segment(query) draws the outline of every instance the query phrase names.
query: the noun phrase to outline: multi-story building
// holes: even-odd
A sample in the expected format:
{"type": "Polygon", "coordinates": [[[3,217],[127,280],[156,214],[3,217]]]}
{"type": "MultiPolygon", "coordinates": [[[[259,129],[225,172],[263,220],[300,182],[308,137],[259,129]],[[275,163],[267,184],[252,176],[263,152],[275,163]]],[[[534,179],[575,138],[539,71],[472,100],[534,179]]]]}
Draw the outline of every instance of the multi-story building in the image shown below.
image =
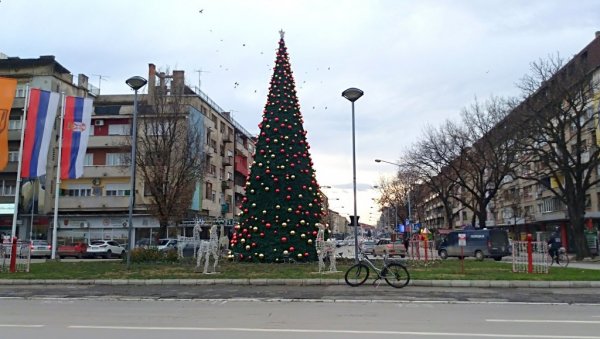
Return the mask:
{"type": "MultiPolygon", "coordinates": [[[[99,238],[123,240],[127,238],[129,197],[131,193],[129,158],[134,95],[99,95],[99,90],[88,84],[86,75],[79,75],[77,84],[73,84],[73,76],[50,55],[36,59],[9,58],[0,60],[0,76],[18,78],[17,92],[9,122],[9,139],[10,161],[7,169],[0,173],[0,232],[9,234],[12,224],[17,178],[17,165],[19,157],[20,132],[25,101],[26,86],[78,96],[94,96],[94,109],[87,152],[84,163],[84,175],[78,179],[61,181],[58,214],[58,239],[92,239],[99,238]]],[[[149,64],[147,95],[140,95],[140,102],[160,91],[169,92],[173,86],[181,88],[189,107],[188,114],[195,115],[205,138],[206,172],[201,182],[195,183],[196,191],[188,213],[189,219],[169,228],[169,235],[183,234],[190,235],[194,217],[204,218],[207,223],[217,222],[231,226],[245,192],[245,185],[254,150],[254,137],[204,93],[197,88],[185,86],[184,71],[174,71],[172,75],[156,71],[156,66],[149,64]]],[[[47,175],[37,180],[23,183],[18,222],[17,233],[20,238],[50,238],[53,220],[57,156],[57,137],[52,140],[48,157],[47,175]]],[[[138,176],[132,225],[135,239],[154,237],[159,227],[157,219],[150,214],[147,207],[150,203],[148,190],[138,176]]],[[[53,130],[58,131],[58,116],[53,130]]]]}
{"type": "MultiPolygon", "coordinates": [[[[491,202],[487,205],[488,214],[486,223],[487,227],[500,227],[508,230],[514,238],[524,239],[529,232],[540,240],[544,240],[547,234],[557,227],[562,230],[563,240],[569,248],[568,226],[570,221],[567,206],[547,188],[557,188],[558,182],[550,176],[541,178],[546,181],[542,183],[537,181],[520,179],[512,176],[506,176],[501,187],[491,202]]],[[[440,198],[433,196],[422,203],[426,214],[426,223],[445,228],[459,228],[472,223],[473,212],[464,208],[458,202],[453,202],[453,210],[455,214],[454,221],[451,225],[444,214],[440,198]]],[[[582,50],[549,81],[565,81],[564,72],[570,72],[575,62],[584,61],[594,79],[593,83],[600,83],[600,32],[596,32],[596,38],[582,50]]],[[[590,234],[595,235],[600,228],[600,185],[595,185],[589,189],[586,195],[585,210],[585,224],[590,234]]],[[[598,135],[600,131],[596,120],[593,128],[585,128],[578,132],[573,124],[564,131],[567,138],[579,132],[583,143],[578,156],[582,159],[589,159],[594,150],[600,145],[598,135]]],[[[600,115],[600,97],[596,91],[590,101],[585,114],[582,118],[590,120],[600,115]]],[[[516,170],[521,172],[521,176],[528,177],[544,171],[542,162],[532,164],[522,165],[516,170]]],[[[600,167],[592,176],[592,180],[596,180],[600,174],[600,167]]],[[[573,145],[569,144],[572,152],[576,152],[574,143],[577,138],[573,138],[573,145]]],[[[510,114],[520,114],[518,107],[510,114]]],[[[540,90],[533,95],[543,95],[540,90]]]]}
{"type": "MultiPolygon", "coordinates": [[[[59,223],[63,231],[59,235],[76,237],[126,239],[130,188],[130,169],[125,161],[130,153],[129,142],[133,112],[134,95],[125,95],[100,95],[94,103],[95,109],[92,119],[93,131],[90,135],[86,157],[84,176],[79,179],[66,181],[61,188],[67,197],[61,197],[59,223]]],[[[168,236],[184,235],[191,236],[195,217],[201,218],[207,223],[219,222],[226,226],[233,226],[236,202],[240,203],[245,193],[245,183],[254,150],[253,138],[247,131],[203,92],[185,85],[185,72],[176,70],[171,74],[157,71],[153,63],[149,67],[147,94],[141,95],[139,101],[150,100],[160,93],[169,93],[180,86],[187,106],[186,113],[194,117],[188,121],[200,121],[199,129],[205,142],[205,171],[201,182],[192,183],[196,188],[187,216],[181,223],[169,225],[168,236]]],[[[135,239],[153,238],[158,234],[159,222],[149,211],[151,203],[150,190],[137,175],[135,205],[133,209],[132,225],[135,239]]]]}
{"type": "MultiPolygon", "coordinates": [[[[0,173],[0,232],[7,235],[11,233],[13,220],[15,196],[17,184],[17,172],[21,134],[21,129],[24,124],[23,118],[26,95],[29,88],[37,88],[48,91],[53,91],[75,96],[94,96],[98,94],[98,89],[89,84],[87,76],[79,74],[77,83],[73,82],[73,76],[70,71],[56,61],[54,56],[48,55],[37,58],[23,59],[16,57],[0,57],[0,76],[17,79],[18,83],[15,97],[8,121],[9,162],[6,169],[0,173]]],[[[53,218],[47,216],[54,209],[48,198],[54,193],[56,152],[52,151],[48,156],[47,175],[35,180],[23,180],[19,205],[19,217],[17,221],[17,232],[20,237],[26,237],[45,238],[49,236],[48,230],[53,218]]],[[[57,135],[59,120],[57,119],[53,127],[53,135],[57,135]]],[[[52,150],[56,148],[56,138],[51,138],[52,150]]]]}

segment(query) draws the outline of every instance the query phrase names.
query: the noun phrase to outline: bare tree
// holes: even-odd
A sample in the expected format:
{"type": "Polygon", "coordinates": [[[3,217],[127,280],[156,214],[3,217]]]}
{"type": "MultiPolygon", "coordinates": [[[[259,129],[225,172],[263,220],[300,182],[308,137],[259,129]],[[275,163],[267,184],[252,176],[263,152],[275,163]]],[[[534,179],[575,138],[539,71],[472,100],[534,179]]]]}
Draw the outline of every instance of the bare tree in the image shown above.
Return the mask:
{"type": "Polygon", "coordinates": [[[192,199],[198,183],[202,181],[205,171],[205,152],[201,113],[190,106],[189,99],[182,90],[159,91],[142,103],[138,125],[138,129],[136,165],[144,183],[144,191],[151,194],[151,202],[147,207],[149,211],[160,222],[159,237],[165,237],[167,233],[167,225],[180,222],[187,214],[191,206],[192,199]]]}
{"type": "Polygon", "coordinates": [[[419,182],[427,188],[429,194],[434,196],[442,203],[444,212],[446,225],[451,228],[454,223],[454,218],[456,214],[451,196],[455,188],[456,184],[453,180],[449,180],[442,172],[447,170],[439,156],[437,156],[436,148],[439,143],[438,138],[443,138],[443,136],[437,133],[434,128],[428,127],[423,135],[423,138],[406,151],[401,160],[402,166],[406,168],[417,176],[419,182]]]}
{"type": "Polygon", "coordinates": [[[523,138],[519,144],[522,165],[526,170],[519,172],[522,178],[532,180],[550,191],[560,201],[565,204],[570,222],[569,231],[573,236],[577,260],[591,256],[584,233],[586,197],[590,189],[600,182],[597,169],[600,164],[600,149],[597,145],[598,111],[593,109],[594,99],[600,88],[599,78],[593,76],[594,70],[590,67],[586,52],[577,56],[565,65],[564,60],[557,55],[531,64],[531,74],[524,76],[519,87],[523,90],[524,100],[516,111],[521,126],[527,126],[527,130],[521,130],[523,138]]]}
{"type": "Polygon", "coordinates": [[[432,132],[431,139],[438,143],[429,145],[434,158],[439,162],[443,169],[439,173],[448,181],[454,184],[455,188],[449,191],[451,197],[473,212],[472,224],[481,228],[486,227],[487,215],[487,205],[491,201],[503,184],[503,178],[514,170],[516,151],[514,147],[514,135],[506,119],[513,106],[512,101],[496,98],[492,98],[482,104],[476,100],[471,106],[463,110],[461,125],[448,121],[437,130],[432,132]]]}

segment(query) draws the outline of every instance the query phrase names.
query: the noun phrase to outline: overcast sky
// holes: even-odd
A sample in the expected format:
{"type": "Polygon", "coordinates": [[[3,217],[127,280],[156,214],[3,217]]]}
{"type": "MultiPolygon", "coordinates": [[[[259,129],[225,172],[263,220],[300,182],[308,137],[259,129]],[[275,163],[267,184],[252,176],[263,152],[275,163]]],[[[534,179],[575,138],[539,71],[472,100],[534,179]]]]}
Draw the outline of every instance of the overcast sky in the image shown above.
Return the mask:
{"type": "Polygon", "coordinates": [[[358,214],[363,222],[375,223],[378,213],[372,198],[378,196],[374,186],[380,178],[393,176],[396,166],[373,162],[377,157],[395,163],[405,147],[416,141],[426,125],[435,125],[446,119],[457,119],[462,108],[472,103],[475,97],[486,100],[490,95],[513,96],[520,94],[515,85],[528,70],[531,62],[556,53],[567,59],[586,46],[600,28],[600,0],[561,1],[544,0],[536,1],[487,0],[475,1],[374,1],[370,0],[344,1],[281,1],[104,0],[100,1],[34,0],[0,0],[1,52],[9,56],[35,58],[41,55],[55,55],[58,61],[75,75],[82,73],[88,75],[92,84],[100,87],[103,94],[130,93],[124,80],[133,75],[148,76],[148,62],[163,70],[185,70],[188,85],[197,86],[201,69],[201,89],[252,133],[257,134],[275,58],[280,28],[284,32],[319,185],[333,187],[325,190],[332,201],[332,208],[346,215],[352,215],[352,131],[351,104],[340,95],[347,87],[359,87],[366,94],[355,103],[358,214]]]}

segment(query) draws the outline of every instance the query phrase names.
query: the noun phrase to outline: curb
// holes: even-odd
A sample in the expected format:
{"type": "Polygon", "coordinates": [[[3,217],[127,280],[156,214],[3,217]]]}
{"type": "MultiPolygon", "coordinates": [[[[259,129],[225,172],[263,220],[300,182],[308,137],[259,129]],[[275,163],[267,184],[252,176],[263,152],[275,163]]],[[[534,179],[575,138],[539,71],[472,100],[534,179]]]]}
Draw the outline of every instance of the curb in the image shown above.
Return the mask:
{"type": "MultiPolygon", "coordinates": [[[[10,285],[14,286],[25,285],[106,285],[117,286],[130,285],[163,286],[183,285],[187,286],[196,285],[238,285],[271,286],[283,285],[288,286],[319,286],[346,285],[344,279],[147,279],[107,279],[89,280],[29,279],[0,279],[0,285],[10,285]]],[[[600,288],[600,281],[532,281],[510,280],[411,280],[408,286],[430,287],[473,288],[600,288]]]]}

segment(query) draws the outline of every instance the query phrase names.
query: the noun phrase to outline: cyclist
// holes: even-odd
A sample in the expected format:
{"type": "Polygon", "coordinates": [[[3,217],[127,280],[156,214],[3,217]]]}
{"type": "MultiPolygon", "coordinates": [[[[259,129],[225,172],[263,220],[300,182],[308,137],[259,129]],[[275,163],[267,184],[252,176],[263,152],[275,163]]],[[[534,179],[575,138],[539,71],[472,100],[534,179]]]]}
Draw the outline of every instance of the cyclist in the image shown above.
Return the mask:
{"type": "Polygon", "coordinates": [[[551,257],[554,261],[555,259],[558,264],[559,256],[558,258],[559,250],[562,246],[562,242],[560,234],[560,228],[556,227],[554,231],[550,236],[549,240],[547,241],[549,248],[548,250],[551,257]]]}

